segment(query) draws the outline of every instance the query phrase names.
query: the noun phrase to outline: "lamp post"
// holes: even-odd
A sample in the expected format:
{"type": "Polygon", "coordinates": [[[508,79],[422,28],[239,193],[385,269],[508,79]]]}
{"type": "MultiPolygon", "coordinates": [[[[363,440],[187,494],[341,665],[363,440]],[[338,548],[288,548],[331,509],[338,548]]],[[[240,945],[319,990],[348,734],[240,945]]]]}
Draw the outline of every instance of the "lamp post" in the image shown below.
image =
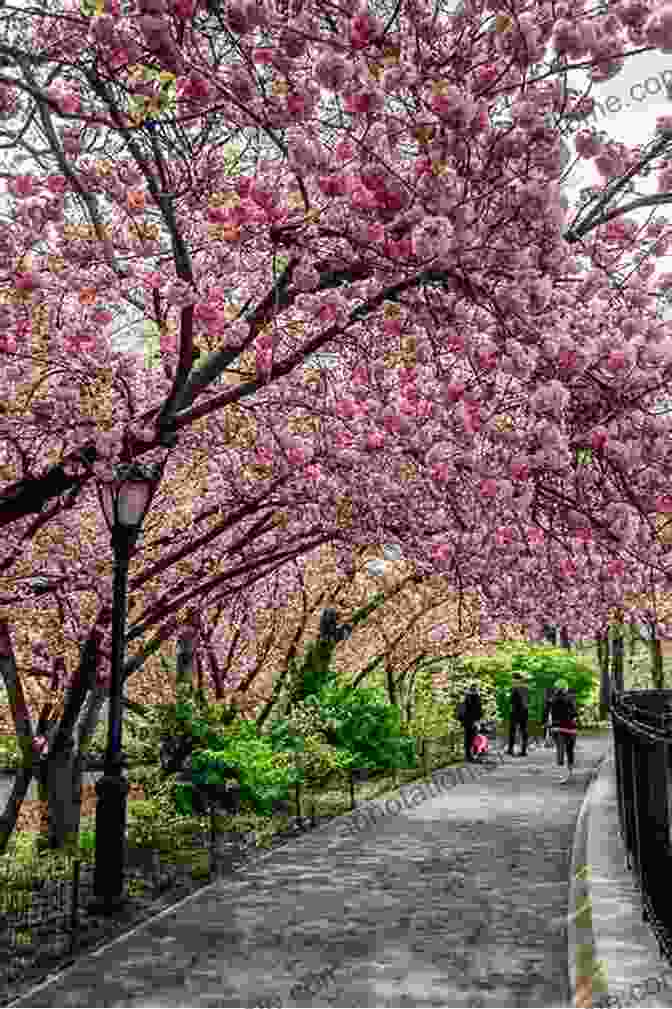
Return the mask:
{"type": "Polygon", "coordinates": [[[122,728],[123,676],[125,647],[127,582],[130,553],[136,543],[141,526],[162,473],[163,463],[147,466],[132,462],[115,467],[115,480],[98,485],[98,494],[111,538],[115,561],[114,572],[112,621],[112,657],[108,720],[108,736],[103,775],[96,784],[96,842],[92,910],[110,914],[125,902],[124,885],[124,857],[128,782],[122,773],[121,735],[122,728]]]}

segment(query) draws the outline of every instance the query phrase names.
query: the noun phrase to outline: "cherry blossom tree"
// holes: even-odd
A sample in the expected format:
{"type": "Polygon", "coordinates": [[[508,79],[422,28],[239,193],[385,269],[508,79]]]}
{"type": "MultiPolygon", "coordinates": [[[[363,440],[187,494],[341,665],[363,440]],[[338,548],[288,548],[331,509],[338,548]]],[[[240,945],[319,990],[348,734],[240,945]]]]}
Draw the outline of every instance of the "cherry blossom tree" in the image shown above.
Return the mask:
{"type": "MultiPolygon", "coordinates": [[[[385,10],[305,4],[290,13],[266,3],[199,6],[186,0],[144,0],[134,9],[108,1],[1,9],[0,142],[30,156],[31,171],[6,167],[10,212],[1,233],[7,272],[3,279],[2,460],[8,485],[0,503],[3,572],[16,579],[37,573],[49,528],[62,531],[64,543],[49,546],[50,560],[73,585],[72,526],[95,523],[93,483],[121,459],[169,460],[156,508],[179,509],[185,485],[176,474],[198,460],[209,469],[200,507],[184,521],[183,544],[161,542],[131,580],[131,594],[147,584],[146,601],[129,630],[129,644],[158,627],[151,649],[185,606],[212,600],[332,540],[348,573],[356,548],[394,538],[422,575],[440,574],[454,586],[487,586],[506,561],[521,563],[533,532],[546,544],[566,544],[579,529],[598,558],[667,575],[667,553],[655,517],[667,508],[669,419],[652,411],[670,380],[669,326],[656,316],[656,297],[665,286],[644,261],[628,273],[637,234],[617,180],[659,168],[670,125],[663,121],[648,153],[621,150],[580,134],[576,153],[595,159],[607,184],[573,220],[562,200],[563,132],[576,111],[564,85],[573,60],[599,80],[621,66],[629,47],[667,48],[669,23],[653,4],[591,14],[580,4],[466,4],[454,17],[415,0],[385,10]],[[101,331],[130,308],[158,328],[163,369],[145,368],[130,355],[115,354],[101,331]],[[243,559],[225,572],[205,575],[199,552],[207,551],[222,501],[241,503],[218,524],[243,559]],[[223,433],[234,411],[254,437],[227,445],[223,433]],[[310,366],[319,351],[340,355],[330,375],[310,366]],[[550,51],[549,73],[532,83],[527,72],[550,51]],[[226,152],[233,142],[241,153],[234,171],[226,152]]],[[[668,222],[655,218],[643,231],[648,261],[665,254],[668,222]]],[[[102,550],[94,533],[78,573],[90,583],[102,550]]],[[[551,566],[539,582],[555,598],[551,566]]]]}
{"type": "MultiPolygon", "coordinates": [[[[168,386],[149,395],[157,406],[139,415],[116,410],[107,440],[97,444],[71,426],[58,433],[78,445],[49,481],[25,479],[3,503],[5,521],[12,521],[46,496],[83,486],[81,449],[98,462],[155,451],[200,417],[252,393],[270,409],[307,353],[338,342],[349,387],[360,382],[354,361],[373,360],[405,333],[421,370],[404,387],[406,415],[390,397],[400,376],[381,362],[390,389],[367,367],[364,380],[366,415],[364,446],[375,453],[392,433],[409,454],[427,451],[438,435],[428,419],[437,415],[443,432],[470,442],[484,421],[525,394],[526,414],[518,423],[521,453],[549,499],[548,459],[565,475],[581,432],[607,445],[586,404],[597,414],[627,386],[621,414],[668,381],[650,332],[638,376],[622,375],[628,354],[620,349],[607,358],[607,382],[582,381],[605,355],[599,346],[569,347],[585,323],[584,306],[568,327],[568,299],[605,294],[601,276],[575,277],[557,185],[560,125],[573,111],[560,84],[567,60],[546,80],[527,88],[526,68],[550,46],[558,57],[590,58],[597,79],[621,64],[626,41],[664,45],[664,31],[655,15],[588,16],[570,30],[563,14],[543,7],[504,14],[468,4],[457,17],[436,17],[420,4],[399,5],[387,22],[365,9],[324,16],[320,6],[303,8],[292,23],[269,5],[212,10],[151,0],[136,13],[96,7],[37,17],[7,13],[5,96],[10,136],[35,108],[41,146],[29,148],[43,172],[9,176],[8,186],[17,204],[10,241],[17,256],[8,319],[19,332],[24,304],[43,300],[67,350],[80,356],[109,310],[98,302],[135,304],[162,329],[168,386]],[[218,134],[250,140],[251,155],[234,181],[211,145],[210,111],[217,107],[218,134]],[[254,347],[256,376],[230,393],[208,396],[213,380],[247,348],[254,347]],[[91,160],[70,123],[85,125],[111,156],[91,160]],[[510,125],[494,126],[489,119],[497,96],[513,93],[510,125]],[[195,336],[202,333],[215,346],[201,369],[192,369],[195,336]],[[18,24],[30,39],[39,21],[40,39],[36,52],[17,49],[18,24]],[[75,225],[68,204],[80,204],[86,224],[75,225]],[[447,399],[451,420],[440,414],[436,393],[447,399]],[[25,248],[40,246],[39,263],[26,260],[25,248]],[[79,65],[83,42],[97,58],[79,65]],[[130,251],[140,256],[144,270],[128,263],[130,251]],[[527,157],[532,134],[540,157],[527,157]],[[226,299],[233,279],[237,308],[226,299]],[[454,84],[444,65],[465,79],[454,84]],[[36,223],[48,236],[36,242],[36,223]]],[[[633,284],[612,300],[602,328],[609,336],[635,306],[645,319],[648,294],[633,284]]],[[[341,420],[360,416],[350,401],[336,400],[334,413],[341,420]]],[[[51,422],[73,412],[64,388],[65,404],[51,422]]],[[[291,445],[295,459],[306,461],[306,447],[291,445]]]]}

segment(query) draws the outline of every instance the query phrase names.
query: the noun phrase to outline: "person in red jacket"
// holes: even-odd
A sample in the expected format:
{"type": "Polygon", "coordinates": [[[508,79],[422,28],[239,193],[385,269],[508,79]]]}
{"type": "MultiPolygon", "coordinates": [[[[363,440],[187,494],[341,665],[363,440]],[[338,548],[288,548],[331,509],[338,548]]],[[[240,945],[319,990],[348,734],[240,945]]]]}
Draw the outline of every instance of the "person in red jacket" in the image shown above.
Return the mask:
{"type": "Polygon", "coordinates": [[[568,775],[561,784],[565,784],[573,780],[575,746],[577,731],[577,711],[575,701],[568,692],[568,684],[566,680],[558,680],[555,685],[556,692],[551,704],[552,731],[555,739],[558,765],[563,767],[565,752],[567,756],[568,775]]]}

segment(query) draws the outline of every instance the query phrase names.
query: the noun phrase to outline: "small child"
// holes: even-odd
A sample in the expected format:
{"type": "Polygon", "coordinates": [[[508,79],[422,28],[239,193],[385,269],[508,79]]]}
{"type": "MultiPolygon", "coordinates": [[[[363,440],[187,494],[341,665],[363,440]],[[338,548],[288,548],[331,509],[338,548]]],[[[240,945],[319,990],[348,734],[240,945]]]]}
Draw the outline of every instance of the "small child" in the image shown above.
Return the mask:
{"type": "Polygon", "coordinates": [[[472,743],[472,754],[476,760],[488,753],[489,747],[489,743],[487,737],[482,733],[480,723],[475,724],[476,734],[472,743]]]}

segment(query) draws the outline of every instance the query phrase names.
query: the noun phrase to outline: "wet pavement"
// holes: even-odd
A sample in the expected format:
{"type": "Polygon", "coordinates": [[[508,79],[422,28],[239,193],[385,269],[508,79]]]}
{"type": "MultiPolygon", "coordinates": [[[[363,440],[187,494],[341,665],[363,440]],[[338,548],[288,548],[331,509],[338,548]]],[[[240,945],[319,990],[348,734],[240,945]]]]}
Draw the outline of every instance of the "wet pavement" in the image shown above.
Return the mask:
{"type": "Polygon", "coordinates": [[[567,919],[571,854],[577,816],[592,772],[612,744],[609,735],[578,737],[576,779],[565,786],[552,749],[534,748],[526,758],[509,758],[451,787],[415,783],[366,805],[377,812],[371,817],[347,815],[241,866],[234,875],[210,885],[105,947],[86,955],[73,966],[15,1002],[14,1006],[217,1006],[221,1007],[310,1006],[566,1007],[572,1004],[568,975],[567,919]]]}

